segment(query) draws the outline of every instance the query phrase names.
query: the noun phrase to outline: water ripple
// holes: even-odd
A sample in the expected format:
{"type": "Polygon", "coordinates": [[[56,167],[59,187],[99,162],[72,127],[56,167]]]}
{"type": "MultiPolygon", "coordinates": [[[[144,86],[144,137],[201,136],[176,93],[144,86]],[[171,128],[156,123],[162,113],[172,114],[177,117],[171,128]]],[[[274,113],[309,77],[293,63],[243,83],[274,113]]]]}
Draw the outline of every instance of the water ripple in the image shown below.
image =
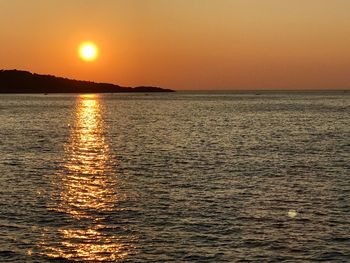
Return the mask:
{"type": "Polygon", "coordinates": [[[252,94],[234,94],[177,93],[145,96],[141,94],[83,95],[1,95],[0,128],[0,163],[0,262],[72,262],[171,262],[300,262],[322,261],[329,262],[350,262],[350,226],[349,140],[350,98],[347,94],[266,93],[259,96],[252,94]]]}

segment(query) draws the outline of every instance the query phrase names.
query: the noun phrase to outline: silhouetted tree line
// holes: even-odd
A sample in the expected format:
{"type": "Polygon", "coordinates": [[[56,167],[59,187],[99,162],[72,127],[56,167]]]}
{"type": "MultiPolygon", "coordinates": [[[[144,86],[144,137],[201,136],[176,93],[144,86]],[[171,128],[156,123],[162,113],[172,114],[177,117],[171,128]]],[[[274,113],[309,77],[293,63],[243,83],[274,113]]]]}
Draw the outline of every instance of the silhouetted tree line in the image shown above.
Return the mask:
{"type": "Polygon", "coordinates": [[[34,74],[28,71],[14,70],[0,70],[0,93],[103,93],[126,92],[173,92],[173,90],[156,87],[141,86],[133,88],[129,87],[124,87],[117,85],[106,83],[99,83],[87,81],[75,80],[49,75],[34,74]]]}

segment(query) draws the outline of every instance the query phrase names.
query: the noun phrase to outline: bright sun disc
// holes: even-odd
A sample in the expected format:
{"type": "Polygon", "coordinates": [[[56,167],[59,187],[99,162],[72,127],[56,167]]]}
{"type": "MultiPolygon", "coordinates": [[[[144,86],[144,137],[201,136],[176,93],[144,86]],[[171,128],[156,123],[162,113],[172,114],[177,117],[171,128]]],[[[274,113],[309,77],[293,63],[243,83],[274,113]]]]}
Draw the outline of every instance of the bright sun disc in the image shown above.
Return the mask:
{"type": "Polygon", "coordinates": [[[98,49],[96,45],[94,43],[90,42],[85,42],[81,44],[79,48],[79,54],[82,59],[86,61],[92,61],[96,59],[98,55],[98,49]]]}

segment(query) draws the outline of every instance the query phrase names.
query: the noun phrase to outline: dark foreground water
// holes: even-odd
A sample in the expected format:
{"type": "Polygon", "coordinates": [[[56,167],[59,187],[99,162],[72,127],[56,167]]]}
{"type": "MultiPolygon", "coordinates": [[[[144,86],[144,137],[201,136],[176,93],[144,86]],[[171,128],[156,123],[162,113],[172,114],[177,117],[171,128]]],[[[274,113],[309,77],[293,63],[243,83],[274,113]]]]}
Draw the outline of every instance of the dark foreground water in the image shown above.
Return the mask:
{"type": "Polygon", "coordinates": [[[57,95],[0,95],[0,262],[61,262],[70,261],[93,262],[251,262],[305,262],[318,261],[350,262],[350,93],[293,93],[233,94],[177,93],[173,94],[57,95]]]}

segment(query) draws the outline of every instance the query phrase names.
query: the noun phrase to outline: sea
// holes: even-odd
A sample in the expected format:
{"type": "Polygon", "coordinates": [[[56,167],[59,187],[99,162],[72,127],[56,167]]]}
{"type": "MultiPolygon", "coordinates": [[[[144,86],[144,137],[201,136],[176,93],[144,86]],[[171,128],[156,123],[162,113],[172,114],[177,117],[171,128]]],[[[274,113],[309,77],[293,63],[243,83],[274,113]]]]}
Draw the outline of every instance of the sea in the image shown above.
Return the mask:
{"type": "Polygon", "coordinates": [[[190,92],[135,94],[0,94],[0,262],[320,262],[350,262],[350,92],[190,92]]]}

